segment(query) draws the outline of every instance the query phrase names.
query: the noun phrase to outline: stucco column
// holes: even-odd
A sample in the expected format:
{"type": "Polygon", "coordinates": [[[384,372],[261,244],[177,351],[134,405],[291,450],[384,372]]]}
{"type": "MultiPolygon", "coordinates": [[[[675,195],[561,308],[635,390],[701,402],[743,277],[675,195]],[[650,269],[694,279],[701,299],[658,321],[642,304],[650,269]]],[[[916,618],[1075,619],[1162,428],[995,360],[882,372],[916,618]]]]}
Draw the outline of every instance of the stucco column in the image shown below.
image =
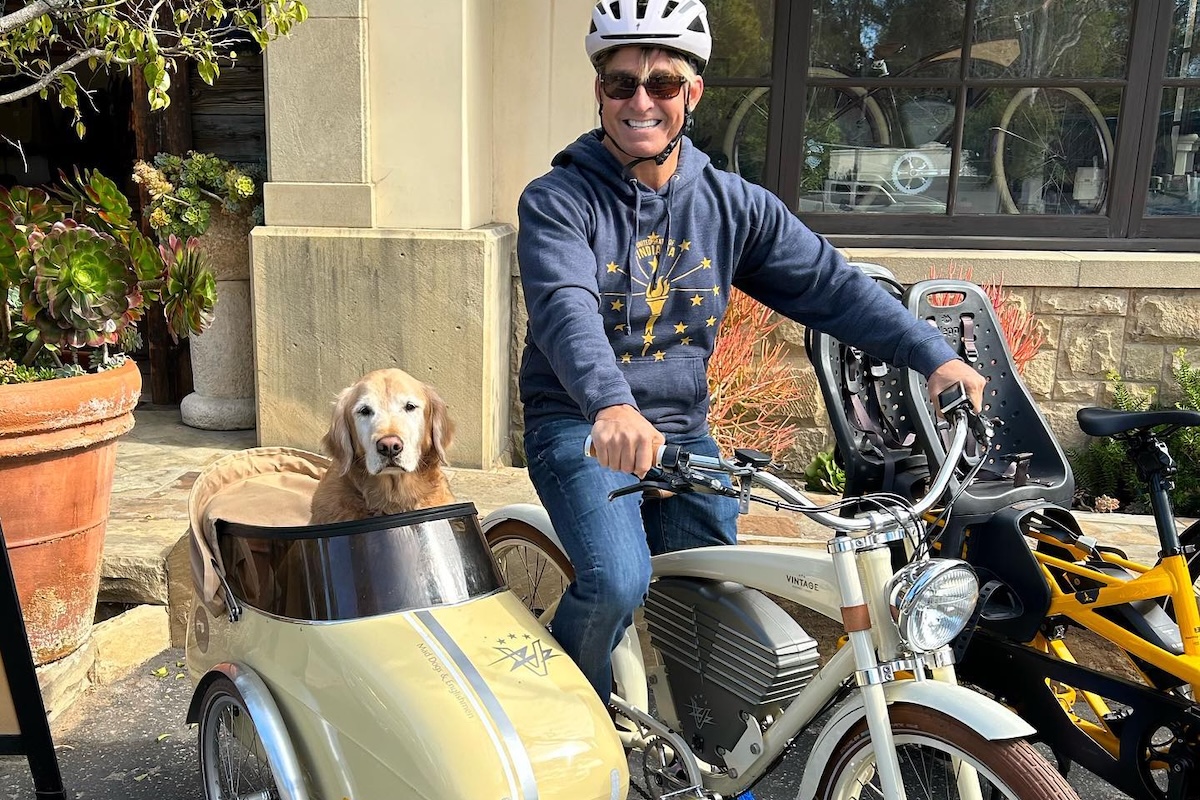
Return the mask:
{"type": "Polygon", "coordinates": [[[366,0],[308,0],[309,19],[264,51],[267,90],[266,95],[268,162],[268,181],[264,186],[265,225],[272,226],[373,227],[375,214],[374,191],[369,175],[369,85],[366,0]]]}

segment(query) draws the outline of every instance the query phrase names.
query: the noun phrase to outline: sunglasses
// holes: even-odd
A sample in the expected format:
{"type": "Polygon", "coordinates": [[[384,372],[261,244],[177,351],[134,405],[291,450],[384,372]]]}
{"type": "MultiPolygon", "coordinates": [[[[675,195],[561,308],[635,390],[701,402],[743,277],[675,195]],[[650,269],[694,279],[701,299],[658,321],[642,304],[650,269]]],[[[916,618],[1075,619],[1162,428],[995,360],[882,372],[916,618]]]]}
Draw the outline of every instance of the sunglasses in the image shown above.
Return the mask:
{"type": "Polygon", "coordinates": [[[668,74],[653,74],[643,81],[637,76],[625,73],[608,73],[600,76],[602,92],[611,100],[627,100],[634,96],[639,86],[644,86],[647,94],[653,99],[664,100],[676,98],[687,81],[683,76],[668,74]]]}

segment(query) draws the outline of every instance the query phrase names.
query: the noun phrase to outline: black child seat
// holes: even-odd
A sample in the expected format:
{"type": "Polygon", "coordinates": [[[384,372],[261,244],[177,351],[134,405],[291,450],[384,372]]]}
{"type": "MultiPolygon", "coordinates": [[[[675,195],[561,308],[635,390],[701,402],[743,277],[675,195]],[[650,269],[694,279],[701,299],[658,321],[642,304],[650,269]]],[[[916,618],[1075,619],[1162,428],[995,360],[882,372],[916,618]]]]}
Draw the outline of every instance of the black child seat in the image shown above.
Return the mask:
{"type": "MultiPolygon", "coordinates": [[[[809,328],[806,333],[806,350],[817,376],[836,442],[835,457],[846,473],[846,497],[875,492],[893,492],[914,501],[923,494],[928,478],[926,457],[917,443],[909,412],[903,401],[906,384],[903,371],[825,333],[809,328]]],[[[904,289],[889,270],[879,265],[862,262],[850,263],[875,280],[899,301],[904,289]]]]}
{"type": "MultiPolygon", "coordinates": [[[[990,514],[1021,500],[1038,499],[1070,507],[1074,489],[1073,476],[1065,455],[1016,370],[1002,328],[991,301],[982,288],[968,281],[938,279],[916,282],[904,293],[905,304],[916,316],[941,331],[949,345],[986,378],[982,413],[998,422],[989,452],[975,454],[985,461],[975,480],[964,488],[957,479],[950,484],[953,492],[963,491],[955,505],[959,514],[990,514]]],[[[912,421],[934,471],[945,461],[945,446],[938,430],[938,419],[928,398],[925,377],[912,370],[906,371],[906,397],[912,421]]]]}

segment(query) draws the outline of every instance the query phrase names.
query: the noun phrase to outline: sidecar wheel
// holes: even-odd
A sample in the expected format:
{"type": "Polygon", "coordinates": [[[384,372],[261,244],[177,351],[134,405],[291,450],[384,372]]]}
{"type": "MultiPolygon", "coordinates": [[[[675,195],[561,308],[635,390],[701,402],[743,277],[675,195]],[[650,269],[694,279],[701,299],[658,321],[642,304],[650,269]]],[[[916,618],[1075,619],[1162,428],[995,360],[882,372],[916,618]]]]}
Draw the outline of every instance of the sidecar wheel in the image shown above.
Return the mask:
{"type": "Polygon", "coordinates": [[[279,790],[260,735],[241,695],[231,680],[222,676],[209,685],[202,702],[198,730],[199,765],[206,800],[280,800],[283,796],[279,790]]]}
{"type": "Polygon", "coordinates": [[[486,533],[486,541],[509,588],[542,624],[546,625],[552,618],[559,601],[574,578],[574,571],[569,561],[547,537],[531,525],[516,520],[504,520],[493,527],[486,533]]]}
{"type": "MultiPolygon", "coordinates": [[[[1021,740],[989,741],[959,721],[929,708],[899,703],[889,707],[903,784],[910,800],[942,798],[981,798],[985,800],[1077,800],[1078,796],[1067,781],[1028,742],[1021,740]],[[965,783],[963,765],[975,768],[979,783],[965,783]]],[[[847,733],[828,762],[816,796],[821,800],[861,800],[883,796],[867,726],[865,720],[847,733]]]]}

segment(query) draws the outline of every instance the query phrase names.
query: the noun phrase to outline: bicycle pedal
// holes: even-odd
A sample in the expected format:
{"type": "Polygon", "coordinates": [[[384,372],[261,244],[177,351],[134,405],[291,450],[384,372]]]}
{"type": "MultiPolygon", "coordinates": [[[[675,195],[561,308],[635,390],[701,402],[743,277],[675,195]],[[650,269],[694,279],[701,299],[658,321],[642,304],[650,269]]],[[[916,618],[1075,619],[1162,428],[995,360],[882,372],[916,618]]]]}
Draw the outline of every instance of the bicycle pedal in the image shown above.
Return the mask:
{"type": "Polygon", "coordinates": [[[1103,715],[1102,720],[1109,728],[1115,736],[1119,737],[1124,723],[1133,715],[1133,708],[1124,708],[1103,715]]]}

